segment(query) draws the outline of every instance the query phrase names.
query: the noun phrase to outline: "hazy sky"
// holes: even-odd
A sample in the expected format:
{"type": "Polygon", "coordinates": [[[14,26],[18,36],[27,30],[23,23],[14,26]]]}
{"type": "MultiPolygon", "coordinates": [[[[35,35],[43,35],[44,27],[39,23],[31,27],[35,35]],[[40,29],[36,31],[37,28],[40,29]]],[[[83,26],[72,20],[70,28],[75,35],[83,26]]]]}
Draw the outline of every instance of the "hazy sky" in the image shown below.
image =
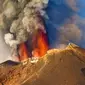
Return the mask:
{"type": "Polygon", "coordinates": [[[0,31],[0,63],[7,60],[8,58],[9,60],[10,52],[10,48],[6,45],[4,41],[4,36],[3,38],[4,34],[3,36],[4,33],[0,31]]]}
{"type": "Polygon", "coordinates": [[[72,42],[76,44],[77,44],[82,47],[85,48],[85,0],[49,0],[49,3],[47,8],[46,11],[49,19],[45,19],[46,28],[49,39],[49,40],[51,47],[55,47],[55,43],[57,46],[61,44],[61,45],[64,44],[69,44],[67,43],[72,42]]]}

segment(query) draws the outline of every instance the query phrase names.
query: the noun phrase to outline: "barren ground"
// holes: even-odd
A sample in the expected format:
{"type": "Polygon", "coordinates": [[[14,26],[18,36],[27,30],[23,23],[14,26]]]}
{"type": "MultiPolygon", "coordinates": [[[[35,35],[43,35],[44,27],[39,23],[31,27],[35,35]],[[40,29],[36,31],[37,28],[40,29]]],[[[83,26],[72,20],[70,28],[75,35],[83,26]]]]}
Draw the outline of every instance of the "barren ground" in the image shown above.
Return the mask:
{"type": "Polygon", "coordinates": [[[70,44],[67,48],[62,50],[58,49],[55,49],[48,51],[46,55],[35,64],[31,64],[29,61],[27,65],[17,64],[19,63],[14,63],[10,61],[4,62],[4,63],[0,65],[0,83],[1,83],[0,85],[85,85],[85,50],[79,47],[72,44],[70,44]]]}

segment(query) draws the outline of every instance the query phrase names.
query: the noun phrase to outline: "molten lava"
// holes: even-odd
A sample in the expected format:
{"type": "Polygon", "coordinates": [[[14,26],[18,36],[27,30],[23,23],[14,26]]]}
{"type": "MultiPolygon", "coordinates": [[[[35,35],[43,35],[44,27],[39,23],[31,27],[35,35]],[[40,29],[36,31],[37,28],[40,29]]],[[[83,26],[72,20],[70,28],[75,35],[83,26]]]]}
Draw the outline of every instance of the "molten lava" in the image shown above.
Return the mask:
{"type": "Polygon", "coordinates": [[[27,50],[27,48],[25,44],[26,43],[21,43],[19,46],[19,51],[18,49],[19,53],[19,57],[20,61],[27,60],[29,58],[29,54],[27,50]]]}
{"type": "Polygon", "coordinates": [[[34,37],[33,35],[32,46],[32,50],[30,54],[29,50],[31,49],[28,49],[25,43],[20,44],[19,47],[19,51],[20,61],[26,60],[26,59],[30,58],[29,54],[33,55],[30,57],[41,57],[46,54],[46,53],[48,49],[48,42],[46,34],[41,30],[38,30],[38,31],[34,37]]]}
{"type": "Polygon", "coordinates": [[[41,30],[39,30],[36,36],[37,40],[36,38],[36,42],[34,42],[34,45],[36,45],[33,50],[32,53],[34,57],[41,57],[46,54],[46,53],[48,49],[48,44],[47,35],[41,30]]]}

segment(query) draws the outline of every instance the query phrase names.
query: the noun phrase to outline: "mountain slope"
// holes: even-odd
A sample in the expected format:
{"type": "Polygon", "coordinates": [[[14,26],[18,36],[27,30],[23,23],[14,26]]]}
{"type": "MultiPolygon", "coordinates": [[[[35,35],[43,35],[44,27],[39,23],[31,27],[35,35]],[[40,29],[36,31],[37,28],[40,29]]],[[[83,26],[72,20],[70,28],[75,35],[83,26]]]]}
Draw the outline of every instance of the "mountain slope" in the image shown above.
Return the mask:
{"type": "Polygon", "coordinates": [[[85,49],[83,49],[73,44],[69,44],[66,49],[53,49],[48,51],[46,55],[35,64],[31,64],[29,61],[27,65],[24,65],[20,64],[11,66],[3,63],[2,65],[1,63],[0,70],[0,74],[1,74],[0,78],[0,82],[4,84],[0,84],[3,85],[85,85],[85,49]],[[9,66],[9,70],[8,68],[9,66]]]}

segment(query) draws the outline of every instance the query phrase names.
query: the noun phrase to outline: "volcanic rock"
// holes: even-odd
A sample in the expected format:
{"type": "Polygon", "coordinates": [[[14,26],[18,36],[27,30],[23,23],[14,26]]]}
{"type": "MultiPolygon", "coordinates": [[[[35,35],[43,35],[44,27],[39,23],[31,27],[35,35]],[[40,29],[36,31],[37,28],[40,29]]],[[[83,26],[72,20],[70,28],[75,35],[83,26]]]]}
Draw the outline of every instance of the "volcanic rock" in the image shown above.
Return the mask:
{"type": "Polygon", "coordinates": [[[5,62],[0,65],[0,83],[1,83],[0,85],[85,85],[85,49],[81,48],[78,46],[74,44],[70,44],[64,49],[53,49],[48,51],[46,55],[45,55],[40,59],[39,60],[37,63],[33,64],[30,63],[28,59],[28,63],[24,65],[21,63],[11,64],[16,62],[9,61],[5,62]],[[7,63],[10,62],[12,63],[7,63]]]}

